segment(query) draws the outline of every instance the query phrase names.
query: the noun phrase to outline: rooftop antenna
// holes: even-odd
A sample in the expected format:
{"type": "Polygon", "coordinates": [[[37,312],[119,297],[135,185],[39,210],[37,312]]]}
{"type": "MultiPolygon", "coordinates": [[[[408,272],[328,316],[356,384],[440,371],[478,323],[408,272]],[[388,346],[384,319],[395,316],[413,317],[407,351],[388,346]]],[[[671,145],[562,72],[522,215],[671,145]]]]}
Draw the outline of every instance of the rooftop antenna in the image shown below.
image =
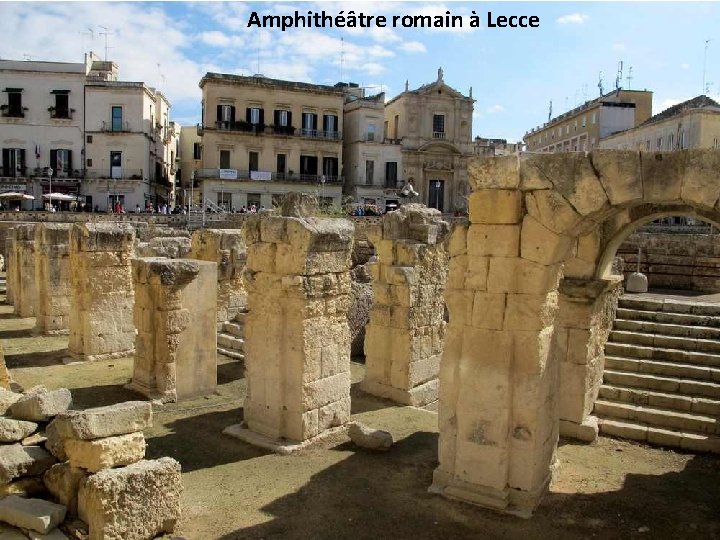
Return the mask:
{"type": "Polygon", "coordinates": [[[257,69],[256,73],[259,75],[261,73],[260,68],[260,46],[258,46],[257,51],[257,69]]]}
{"type": "Polygon", "coordinates": [[[621,83],[623,76],[623,61],[619,61],[618,65],[618,69],[615,82],[615,88],[618,93],[621,89],[621,83]]]}
{"type": "Polygon", "coordinates": [[[344,81],[343,75],[344,61],[344,37],[341,37],[341,41],[340,62],[340,82],[344,81]]]}
{"type": "Polygon", "coordinates": [[[709,47],[710,39],[706,39],[705,42],[704,52],[703,73],[703,83],[702,88],[704,93],[706,90],[706,72],[707,56],[707,52],[709,47]]]}
{"type": "Polygon", "coordinates": [[[103,35],[104,37],[104,43],[105,41],[104,50],[105,54],[104,59],[106,62],[108,59],[108,49],[114,47],[109,47],[108,44],[108,36],[115,34],[112,32],[110,32],[108,28],[104,26],[98,24],[99,28],[100,28],[104,30],[104,32],[98,32],[99,35],[103,35]]]}
{"type": "Polygon", "coordinates": [[[630,90],[631,88],[631,82],[633,78],[632,74],[633,70],[633,68],[631,65],[628,69],[628,74],[626,78],[627,82],[627,89],[630,90]]]}
{"type": "Polygon", "coordinates": [[[548,121],[549,123],[552,117],[553,107],[553,105],[552,100],[550,100],[549,105],[548,117],[548,121]]]}
{"type": "Polygon", "coordinates": [[[587,84],[583,84],[582,88],[582,92],[583,102],[587,101],[588,91],[588,86],[587,84]]]}
{"type": "Polygon", "coordinates": [[[32,61],[32,55],[28,54],[23,54],[23,58],[27,61],[32,61]]]}
{"type": "Polygon", "coordinates": [[[599,89],[600,96],[601,98],[604,94],[603,86],[602,71],[600,71],[599,74],[599,78],[598,83],[597,85],[599,89]]]}
{"type": "Polygon", "coordinates": [[[82,54],[86,54],[85,47],[85,38],[86,36],[90,36],[91,40],[94,40],[94,32],[92,28],[88,27],[86,32],[77,32],[80,34],[81,38],[81,42],[82,54]]]}
{"type": "Polygon", "coordinates": [[[164,88],[165,84],[165,77],[161,70],[161,64],[159,63],[157,63],[158,73],[160,77],[161,83],[161,88],[164,88]]]}

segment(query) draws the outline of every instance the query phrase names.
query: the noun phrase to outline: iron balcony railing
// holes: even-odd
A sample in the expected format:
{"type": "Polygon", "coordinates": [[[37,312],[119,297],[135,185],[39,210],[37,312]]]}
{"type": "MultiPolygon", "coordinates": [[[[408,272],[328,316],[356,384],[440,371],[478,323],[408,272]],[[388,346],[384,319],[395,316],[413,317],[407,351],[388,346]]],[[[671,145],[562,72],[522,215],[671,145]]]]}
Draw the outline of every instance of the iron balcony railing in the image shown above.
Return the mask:
{"type": "Polygon", "coordinates": [[[446,137],[446,136],[445,132],[435,132],[434,130],[433,134],[433,138],[438,139],[445,139],[446,137]]]}
{"type": "Polygon", "coordinates": [[[90,179],[126,180],[144,180],[145,178],[142,169],[134,169],[120,168],[117,170],[112,171],[108,168],[88,168],[85,173],[85,178],[90,179]]]}
{"type": "MultiPolygon", "coordinates": [[[[344,182],[344,177],[340,176],[328,175],[285,173],[270,172],[271,177],[269,181],[280,181],[304,183],[314,183],[341,184],[344,182]]],[[[224,177],[221,178],[221,171],[234,171],[231,169],[222,169],[204,168],[195,171],[195,179],[221,179],[229,182],[254,180],[251,177],[252,171],[246,170],[236,170],[236,178],[229,178],[228,173],[224,173],[224,177]]]]}
{"type": "Polygon", "coordinates": [[[341,132],[337,131],[331,131],[319,130],[307,129],[303,128],[300,133],[302,137],[311,138],[323,139],[330,140],[340,140],[342,136],[341,132]]]}

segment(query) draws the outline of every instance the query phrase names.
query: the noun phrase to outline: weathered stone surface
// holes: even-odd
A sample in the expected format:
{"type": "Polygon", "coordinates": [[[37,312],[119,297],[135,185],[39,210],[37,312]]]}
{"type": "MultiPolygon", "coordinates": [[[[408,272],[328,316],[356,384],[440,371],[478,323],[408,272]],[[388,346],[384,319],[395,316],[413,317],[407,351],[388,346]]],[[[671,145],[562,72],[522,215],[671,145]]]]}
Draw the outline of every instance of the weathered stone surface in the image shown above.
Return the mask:
{"type": "Polygon", "coordinates": [[[468,180],[473,190],[484,189],[517,189],[520,181],[518,156],[512,155],[489,159],[473,159],[468,162],[468,180]]]}
{"type": "Polygon", "coordinates": [[[38,427],[37,423],[10,419],[11,418],[0,418],[0,443],[11,443],[20,441],[35,431],[38,427]]]}
{"type": "Polygon", "coordinates": [[[26,393],[9,408],[8,414],[14,418],[23,420],[36,421],[46,421],[60,413],[66,411],[72,403],[72,398],[70,390],[63,388],[50,391],[44,386],[40,385],[32,388],[26,393]]]}
{"type": "Polygon", "coordinates": [[[648,291],[648,281],[647,276],[641,273],[637,272],[632,272],[626,279],[625,284],[625,288],[627,292],[636,293],[643,293],[648,291]]]}
{"type": "Polygon", "coordinates": [[[515,224],[520,221],[522,214],[522,192],[518,190],[485,189],[476,191],[469,196],[469,209],[472,223],[495,224],[515,224]]]}
{"type": "Polygon", "coordinates": [[[384,451],[388,450],[393,444],[393,437],[389,432],[371,428],[359,422],[350,422],[348,425],[348,435],[354,444],[362,448],[384,451]]]}
{"type": "Polygon", "coordinates": [[[27,536],[19,529],[6,525],[0,524],[0,540],[27,540],[28,536],[27,536]]]}
{"type": "MultiPolygon", "coordinates": [[[[55,528],[47,534],[42,534],[31,531],[28,532],[30,540],[69,540],[71,539],[57,528],[55,528]]],[[[0,538],[0,540],[5,540],[1,538],[0,538]]]]}
{"type": "Polygon", "coordinates": [[[28,475],[32,476],[42,474],[56,462],[55,458],[39,446],[29,446],[25,447],[20,444],[0,445],[0,485],[9,484],[13,479],[28,475]]]}
{"type": "Polygon", "coordinates": [[[46,494],[46,490],[41,478],[37,477],[30,477],[26,478],[22,478],[5,485],[0,486],[0,498],[10,495],[17,495],[23,497],[30,497],[44,495],[46,494]]]}
{"type": "Polygon", "coordinates": [[[39,499],[26,499],[13,495],[0,500],[0,520],[15,526],[36,531],[43,534],[47,534],[65,519],[66,511],[66,507],[51,502],[39,499]]]}
{"type": "Polygon", "coordinates": [[[187,259],[140,258],[132,260],[135,291],[134,319],[137,330],[135,345],[136,350],[131,387],[152,399],[171,401],[186,399],[213,392],[217,383],[217,300],[214,294],[206,294],[217,287],[217,263],[213,262],[187,259]]]}
{"type": "Polygon", "coordinates": [[[142,431],[152,426],[153,413],[151,403],[143,401],[129,401],[112,405],[81,410],[72,410],[59,414],[51,424],[59,437],[68,439],[70,438],[88,440],[126,434],[142,431]]]}
{"type": "Polygon", "coordinates": [[[82,481],[78,496],[78,509],[80,518],[89,525],[89,540],[145,540],[150,539],[161,533],[172,532],[180,515],[180,498],[182,493],[181,470],[178,462],[170,458],[163,458],[152,461],[143,461],[120,469],[106,469],[82,481]]]}
{"type": "Polygon", "coordinates": [[[59,463],[54,465],[44,474],[43,479],[44,484],[47,489],[55,498],[59,503],[67,507],[68,511],[71,515],[77,515],[77,498],[80,482],[89,476],[87,472],[80,468],[74,467],[69,463],[59,463]]]}
{"type": "Polygon", "coordinates": [[[37,293],[35,276],[36,272],[35,257],[36,253],[35,246],[35,230],[36,224],[20,224],[15,227],[15,256],[17,276],[14,280],[14,305],[15,313],[24,318],[35,316],[37,309],[37,293]]]}
{"type": "Polygon", "coordinates": [[[38,223],[35,232],[36,266],[35,274],[37,295],[36,332],[44,334],[63,334],[69,332],[70,291],[71,275],[69,253],[69,238],[70,224],[62,223],[38,223]]]}
{"type": "Polygon", "coordinates": [[[144,459],[146,445],[142,432],[91,440],[66,439],[65,444],[65,450],[72,466],[82,468],[91,472],[95,472],[105,469],[134,463],[144,459]]]}
{"type": "Polygon", "coordinates": [[[56,429],[56,422],[52,422],[46,426],[45,432],[46,440],[44,444],[46,450],[61,461],[65,461],[67,457],[65,450],[65,439],[59,435],[56,429]]]}
{"type": "Polygon", "coordinates": [[[11,406],[21,398],[24,396],[20,393],[16,393],[8,390],[4,388],[0,388],[0,414],[4,415],[11,406]]]}
{"type": "Polygon", "coordinates": [[[285,195],[281,201],[280,210],[281,217],[296,217],[300,218],[316,216],[319,214],[319,205],[317,197],[304,193],[296,192],[292,192],[285,195]]]}

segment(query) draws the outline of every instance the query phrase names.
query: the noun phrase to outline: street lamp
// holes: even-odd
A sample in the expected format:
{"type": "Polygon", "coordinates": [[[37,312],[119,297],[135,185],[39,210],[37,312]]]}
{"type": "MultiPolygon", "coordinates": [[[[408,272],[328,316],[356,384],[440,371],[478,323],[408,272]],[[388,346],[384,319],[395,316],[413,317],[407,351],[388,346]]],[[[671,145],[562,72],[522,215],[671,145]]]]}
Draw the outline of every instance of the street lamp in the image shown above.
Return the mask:
{"type": "Polygon", "coordinates": [[[52,168],[48,168],[49,186],[49,199],[51,211],[53,207],[52,202],[52,176],[54,172],[52,168]]]}

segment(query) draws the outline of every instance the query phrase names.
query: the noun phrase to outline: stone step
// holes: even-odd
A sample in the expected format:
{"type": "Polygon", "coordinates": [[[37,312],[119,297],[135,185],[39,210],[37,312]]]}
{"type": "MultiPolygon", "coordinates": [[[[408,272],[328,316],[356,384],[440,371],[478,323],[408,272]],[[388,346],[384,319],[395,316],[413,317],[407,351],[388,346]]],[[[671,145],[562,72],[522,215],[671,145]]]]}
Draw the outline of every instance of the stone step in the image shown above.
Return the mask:
{"type": "Polygon", "coordinates": [[[713,327],[720,328],[720,316],[702,315],[695,315],[691,314],[662,312],[634,309],[618,307],[616,317],[620,319],[631,320],[639,320],[670,324],[700,326],[713,327]]]}
{"type": "Polygon", "coordinates": [[[720,339],[720,328],[708,326],[695,326],[687,324],[672,324],[640,320],[628,320],[619,318],[614,321],[614,329],[617,330],[637,332],[641,333],[694,338],[697,339],[720,339]]]}
{"type": "Polygon", "coordinates": [[[628,358],[616,356],[605,356],[605,369],[662,376],[674,378],[702,380],[707,381],[711,381],[720,383],[720,368],[714,368],[706,366],[702,366],[635,358],[628,358]]]}
{"type": "Polygon", "coordinates": [[[244,325],[246,321],[246,317],[248,313],[247,311],[239,311],[234,318],[233,322],[240,325],[244,325]]]}
{"type": "Polygon", "coordinates": [[[244,338],[244,325],[233,322],[224,322],[223,325],[223,332],[232,336],[239,338],[244,338]]]}
{"type": "Polygon", "coordinates": [[[622,330],[613,330],[609,337],[610,341],[620,343],[627,343],[639,345],[648,346],[655,348],[674,349],[685,351],[708,353],[720,353],[720,341],[711,339],[697,339],[679,336],[671,336],[622,330]]]}
{"type": "Polygon", "coordinates": [[[239,361],[243,361],[245,357],[244,353],[233,350],[223,349],[225,348],[217,347],[217,353],[225,356],[239,361]]]}
{"type": "Polygon", "coordinates": [[[713,435],[720,433],[720,419],[713,416],[689,413],[654,407],[598,399],[595,404],[595,413],[603,419],[608,418],[641,422],[654,427],[691,431],[713,435]]]}
{"type": "Polygon", "coordinates": [[[696,397],[680,394],[654,391],[637,388],[606,384],[602,384],[599,391],[599,397],[605,400],[643,406],[667,409],[683,412],[703,415],[720,417],[720,399],[715,399],[704,397],[696,397]]]}
{"type": "Polygon", "coordinates": [[[238,338],[228,334],[220,333],[217,336],[217,342],[218,348],[221,348],[238,352],[244,352],[244,341],[242,338],[238,338]]]}
{"type": "Polygon", "coordinates": [[[665,428],[653,427],[641,422],[606,418],[599,418],[600,433],[604,435],[640,441],[662,446],[680,448],[691,451],[720,453],[720,438],[709,434],[665,428]]]}
{"type": "Polygon", "coordinates": [[[705,366],[720,367],[720,355],[716,354],[682,350],[671,348],[662,348],[610,341],[605,344],[605,351],[606,355],[648,359],[705,366]]]}
{"type": "Polygon", "coordinates": [[[603,379],[604,384],[615,385],[638,388],[646,390],[681,394],[692,396],[705,397],[713,399],[720,399],[720,383],[716,382],[660,376],[642,373],[634,373],[622,371],[617,371],[605,368],[603,379]]]}
{"type": "Polygon", "coordinates": [[[720,315],[720,304],[676,300],[668,298],[659,299],[630,295],[624,295],[619,298],[618,307],[650,311],[716,316],[720,315]]]}

